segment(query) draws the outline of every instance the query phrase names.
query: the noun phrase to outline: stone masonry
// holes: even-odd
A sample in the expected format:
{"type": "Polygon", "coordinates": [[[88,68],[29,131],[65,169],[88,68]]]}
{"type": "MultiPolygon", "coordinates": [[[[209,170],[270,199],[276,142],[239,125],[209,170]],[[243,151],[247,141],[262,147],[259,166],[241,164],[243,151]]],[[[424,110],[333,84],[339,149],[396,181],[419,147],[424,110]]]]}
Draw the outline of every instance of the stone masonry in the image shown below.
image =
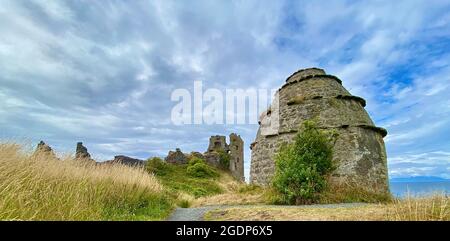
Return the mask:
{"type": "Polygon", "coordinates": [[[276,99],[279,105],[273,105],[259,117],[260,126],[255,140],[250,147],[252,151],[250,178],[251,183],[266,185],[270,183],[275,170],[273,157],[279,149],[282,143],[291,143],[304,120],[315,120],[321,129],[336,130],[339,135],[334,145],[333,152],[333,161],[337,167],[330,180],[334,183],[344,183],[368,187],[375,191],[383,193],[389,191],[386,152],[383,137],[387,135],[387,131],[381,127],[376,127],[364,108],[366,104],[365,100],[359,97],[351,95],[342,85],[341,80],[334,76],[326,74],[324,70],[315,68],[300,70],[288,77],[285,84],[278,90],[276,99]],[[271,123],[278,123],[278,125],[267,127],[271,123]]]}
{"type": "Polygon", "coordinates": [[[237,179],[243,181],[245,181],[244,172],[244,143],[242,139],[239,135],[233,133],[228,137],[230,137],[229,152],[231,158],[230,159],[230,164],[229,168],[233,176],[237,179]]]}
{"type": "Polygon", "coordinates": [[[188,162],[188,157],[178,148],[177,147],[175,151],[171,151],[170,150],[165,160],[167,163],[176,164],[187,164],[188,162]]]}
{"type": "Polygon", "coordinates": [[[209,145],[207,151],[203,155],[206,161],[210,164],[217,167],[221,164],[219,162],[220,157],[218,152],[222,151],[229,154],[230,158],[229,169],[232,175],[238,180],[243,181],[245,180],[244,173],[244,152],[243,148],[244,144],[242,139],[238,134],[233,133],[229,135],[230,140],[230,144],[227,144],[225,136],[215,135],[217,136],[211,136],[209,141],[209,145]]]}

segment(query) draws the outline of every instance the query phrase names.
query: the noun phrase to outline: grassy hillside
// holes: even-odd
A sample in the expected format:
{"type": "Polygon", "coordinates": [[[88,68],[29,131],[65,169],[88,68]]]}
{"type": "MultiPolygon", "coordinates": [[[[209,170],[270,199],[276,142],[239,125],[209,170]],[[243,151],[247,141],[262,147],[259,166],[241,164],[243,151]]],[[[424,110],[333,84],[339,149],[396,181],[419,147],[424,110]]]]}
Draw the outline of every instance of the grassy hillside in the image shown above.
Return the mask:
{"type": "Polygon", "coordinates": [[[193,173],[191,168],[195,163],[181,165],[168,164],[164,163],[161,159],[155,158],[148,161],[146,168],[149,173],[153,173],[163,186],[176,202],[177,206],[184,207],[223,204],[241,204],[262,203],[262,197],[260,193],[256,194],[253,187],[241,182],[237,181],[226,171],[209,166],[204,166],[200,169],[195,169],[196,172],[193,173]],[[213,174],[204,175],[198,172],[202,170],[203,167],[213,174]]]}
{"type": "Polygon", "coordinates": [[[173,208],[173,202],[165,192],[164,188],[154,176],[148,174],[145,170],[119,165],[98,165],[76,161],[71,158],[64,158],[60,160],[48,155],[43,154],[37,155],[25,152],[18,144],[1,143],[0,148],[0,220],[138,220],[142,219],[149,220],[157,220],[165,218],[173,208]]]}
{"type": "MultiPolygon", "coordinates": [[[[219,200],[226,201],[246,185],[236,181],[225,171],[201,164],[191,165],[174,165],[161,162],[151,165],[152,161],[144,168],[138,168],[117,164],[100,165],[90,162],[85,162],[68,157],[59,159],[51,155],[45,154],[36,154],[25,150],[20,145],[12,143],[0,143],[0,220],[164,220],[176,206],[184,207],[208,204],[217,204],[217,196],[224,195],[228,197],[219,200]]],[[[245,202],[233,196],[233,200],[245,202]]]]}
{"type": "Polygon", "coordinates": [[[155,159],[153,164],[151,159],[147,165],[148,172],[153,173],[161,183],[169,192],[173,193],[178,194],[182,193],[193,197],[194,198],[210,195],[222,193],[223,189],[217,184],[220,177],[219,170],[214,169],[211,167],[209,167],[217,173],[217,175],[210,177],[198,177],[189,175],[188,170],[188,165],[180,165],[168,164],[163,161],[159,159],[155,159]]]}

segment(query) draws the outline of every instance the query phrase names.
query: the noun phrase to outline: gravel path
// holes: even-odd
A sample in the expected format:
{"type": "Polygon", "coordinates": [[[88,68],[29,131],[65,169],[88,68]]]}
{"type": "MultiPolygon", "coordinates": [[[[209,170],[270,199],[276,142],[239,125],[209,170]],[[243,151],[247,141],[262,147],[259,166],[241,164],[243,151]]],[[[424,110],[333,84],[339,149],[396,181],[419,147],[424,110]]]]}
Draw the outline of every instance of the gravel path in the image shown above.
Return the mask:
{"type": "Polygon", "coordinates": [[[209,211],[210,211],[223,208],[230,207],[232,206],[203,206],[205,207],[189,208],[176,208],[172,215],[166,220],[171,221],[201,221],[203,220],[203,216],[209,211]]]}
{"type": "Polygon", "coordinates": [[[176,208],[172,215],[166,220],[171,221],[202,221],[205,214],[210,211],[218,209],[235,208],[233,207],[244,208],[264,207],[271,208],[332,208],[353,207],[367,205],[363,203],[345,203],[343,204],[327,204],[305,205],[294,206],[276,205],[222,205],[208,206],[193,208],[176,208]]]}

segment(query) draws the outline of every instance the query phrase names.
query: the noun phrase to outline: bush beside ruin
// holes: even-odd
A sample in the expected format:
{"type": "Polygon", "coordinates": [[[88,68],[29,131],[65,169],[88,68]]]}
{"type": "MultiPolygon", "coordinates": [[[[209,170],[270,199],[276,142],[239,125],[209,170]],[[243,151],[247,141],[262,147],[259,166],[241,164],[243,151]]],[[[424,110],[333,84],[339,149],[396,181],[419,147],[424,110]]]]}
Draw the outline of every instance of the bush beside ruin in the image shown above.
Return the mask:
{"type": "Polygon", "coordinates": [[[279,202],[289,204],[298,204],[313,203],[319,199],[319,194],[326,188],[326,177],[332,170],[332,147],[330,135],[318,129],[313,122],[308,121],[303,124],[302,129],[297,135],[293,143],[283,145],[275,158],[275,174],[273,178],[273,188],[280,194],[280,198],[279,202]]]}

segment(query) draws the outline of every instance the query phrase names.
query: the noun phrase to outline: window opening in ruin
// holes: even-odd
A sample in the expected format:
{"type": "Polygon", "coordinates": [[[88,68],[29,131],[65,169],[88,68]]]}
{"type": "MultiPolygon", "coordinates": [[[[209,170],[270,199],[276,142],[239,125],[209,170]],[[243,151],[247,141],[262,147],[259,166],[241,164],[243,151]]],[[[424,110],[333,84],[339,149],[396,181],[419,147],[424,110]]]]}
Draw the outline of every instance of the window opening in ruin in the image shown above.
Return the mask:
{"type": "Polygon", "coordinates": [[[214,144],[215,148],[220,148],[221,147],[221,143],[219,142],[215,142],[214,144]]]}

